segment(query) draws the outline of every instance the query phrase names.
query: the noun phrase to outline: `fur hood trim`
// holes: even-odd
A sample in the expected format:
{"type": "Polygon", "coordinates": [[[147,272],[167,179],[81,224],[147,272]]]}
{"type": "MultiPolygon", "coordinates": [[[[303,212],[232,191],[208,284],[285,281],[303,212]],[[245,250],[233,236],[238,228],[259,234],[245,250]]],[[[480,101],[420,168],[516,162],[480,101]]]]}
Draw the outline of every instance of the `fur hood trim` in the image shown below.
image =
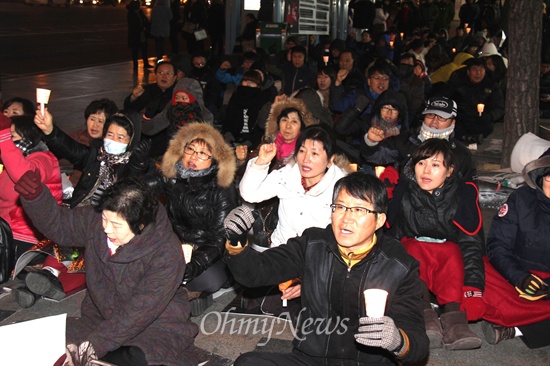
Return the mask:
{"type": "Polygon", "coordinates": [[[304,123],[306,127],[317,123],[316,119],[315,119],[306,106],[306,105],[302,100],[295,98],[289,98],[272,104],[270,112],[268,118],[266,122],[265,135],[267,137],[274,135],[278,132],[277,118],[284,109],[289,108],[296,108],[300,113],[302,117],[304,123]]]}
{"type": "Polygon", "coordinates": [[[347,157],[343,154],[342,154],[337,153],[333,155],[334,159],[334,164],[339,167],[343,170],[348,174],[352,173],[354,172],[350,166],[350,162],[347,157]]]}
{"type": "Polygon", "coordinates": [[[228,188],[234,181],[236,169],[236,159],[234,151],[224,140],[220,132],[214,126],[204,123],[189,123],[181,128],[170,142],[169,146],[163,157],[161,165],[161,172],[167,178],[171,179],[177,177],[176,163],[182,159],[184,147],[192,141],[198,138],[202,139],[208,143],[212,148],[212,154],[218,165],[217,178],[217,185],[223,188],[228,188]]]}
{"type": "Polygon", "coordinates": [[[544,155],[538,159],[532,161],[525,166],[522,173],[524,179],[528,186],[534,189],[542,189],[537,184],[537,179],[541,176],[546,174],[550,169],[550,155],[544,155]]]}

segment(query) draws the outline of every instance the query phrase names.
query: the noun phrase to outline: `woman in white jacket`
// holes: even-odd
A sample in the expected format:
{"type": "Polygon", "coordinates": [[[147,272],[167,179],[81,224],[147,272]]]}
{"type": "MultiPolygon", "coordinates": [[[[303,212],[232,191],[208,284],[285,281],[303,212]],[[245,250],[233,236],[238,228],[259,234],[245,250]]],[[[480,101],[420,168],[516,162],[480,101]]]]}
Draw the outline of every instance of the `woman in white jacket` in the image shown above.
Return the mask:
{"type": "Polygon", "coordinates": [[[244,200],[251,203],[258,203],[276,196],[280,199],[278,214],[279,218],[278,224],[271,237],[271,248],[286,243],[288,239],[301,235],[306,228],[313,227],[324,227],[330,223],[331,213],[332,193],[335,182],[348,173],[349,161],[343,156],[334,154],[335,143],[334,138],[326,129],[320,126],[315,125],[305,128],[297,140],[294,160],[281,169],[268,173],[270,162],[276,155],[276,144],[265,144],[261,146],[258,157],[249,161],[244,175],[239,186],[241,195],[244,200]]]}

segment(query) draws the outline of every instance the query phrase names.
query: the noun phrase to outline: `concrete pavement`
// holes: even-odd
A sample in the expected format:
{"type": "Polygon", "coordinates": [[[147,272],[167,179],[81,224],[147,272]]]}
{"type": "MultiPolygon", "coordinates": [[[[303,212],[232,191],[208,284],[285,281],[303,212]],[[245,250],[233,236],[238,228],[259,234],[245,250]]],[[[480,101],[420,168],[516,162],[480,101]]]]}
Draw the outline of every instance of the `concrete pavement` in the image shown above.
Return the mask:
{"type": "MultiPolygon", "coordinates": [[[[2,80],[2,92],[3,100],[17,95],[35,101],[35,87],[47,88],[52,90],[49,108],[54,117],[55,123],[68,132],[84,125],[84,109],[90,101],[104,97],[112,99],[121,108],[124,99],[138,83],[152,82],[153,74],[145,74],[140,70],[138,75],[133,74],[131,62],[122,63],[69,71],[64,71],[2,80]]],[[[201,331],[196,340],[196,345],[205,351],[202,361],[208,361],[207,365],[230,365],[239,354],[256,349],[262,349],[268,351],[286,351],[290,349],[291,332],[287,324],[268,318],[257,318],[258,324],[267,324],[268,333],[253,327],[238,327],[233,330],[221,327],[222,323],[234,319],[234,324],[242,324],[243,320],[254,318],[240,315],[231,315],[227,317],[220,311],[234,299],[235,291],[216,294],[216,302],[204,315],[192,319],[200,326],[201,331]],[[264,347],[257,345],[265,342],[266,338],[270,340],[264,347]]],[[[470,351],[460,351],[432,350],[428,359],[422,364],[437,365],[550,365],[550,347],[533,350],[528,349],[518,338],[493,346],[483,342],[481,349],[470,351]]],[[[70,316],[78,316],[80,312],[80,303],[85,295],[83,291],[58,302],[41,299],[30,309],[20,309],[11,294],[0,299],[0,325],[4,325],[56,314],[66,313],[70,316]]],[[[476,156],[478,167],[484,170],[493,170],[499,168],[498,163],[500,156],[498,152],[485,151],[489,143],[481,146],[476,156]]],[[[487,225],[495,210],[484,209],[484,215],[487,225]]],[[[498,125],[492,139],[502,138],[502,125],[498,125]]],[[[480,323],[472,324],[472,329],[482,337],[480,323]]],[[[2,286],[14,287],[18,285],[18,281],[12,281],[2,286]]],[[[28,348],[26,340],[22,340],[21,344],[28,348]]]]}

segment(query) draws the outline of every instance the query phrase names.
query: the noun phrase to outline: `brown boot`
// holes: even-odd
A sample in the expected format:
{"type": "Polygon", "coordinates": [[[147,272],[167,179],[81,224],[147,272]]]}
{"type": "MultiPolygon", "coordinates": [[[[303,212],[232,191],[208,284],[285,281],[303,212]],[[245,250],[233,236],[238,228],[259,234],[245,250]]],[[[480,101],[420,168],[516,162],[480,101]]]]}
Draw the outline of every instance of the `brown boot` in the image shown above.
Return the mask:
{"type": "Polygon", "coordinates": [[[432,309],[424,309],[424,319],[425,323],[426,333],[430,341],[430,349],[438,348],[442,348],[442,341],[443,337],[441,323],[436,312],[432,309]]]}
{"type": "Polygon", "coordinates": [[[466,313],[462,311],[450,311],[452,312],[443,313],[440,318],[443,330],[443,342],[445,349],[454,350],[463,350],[479,348],[481,345],[481,338],[469,329],[466,313]]]}

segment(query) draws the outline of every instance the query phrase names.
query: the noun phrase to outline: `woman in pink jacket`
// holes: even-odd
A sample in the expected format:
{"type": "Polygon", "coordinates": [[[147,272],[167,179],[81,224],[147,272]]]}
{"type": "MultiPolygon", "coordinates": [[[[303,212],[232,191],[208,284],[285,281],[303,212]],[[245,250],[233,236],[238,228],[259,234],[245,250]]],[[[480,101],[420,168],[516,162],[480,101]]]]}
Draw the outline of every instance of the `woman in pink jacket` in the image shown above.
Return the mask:
{"type": "Polygon", "coordinates": [[[56,200],[61,204],[62,190],[60,170],[57,158],[49,151],[47,147],[40,139],[40,131],[34,123],[32,116],[15,116],[11,118],[12,122],[10,129],[0,130],[0,158],[4,166],[0,176],[0,215],[9,225],[12,231],[16,250],[16,258],[44,238],[34,227],[24,212],[19,199],[19,194],[13,190],[14,185],[27,170],[39,170],[42,178],[42,182],[48,186],[56,200]]]}

